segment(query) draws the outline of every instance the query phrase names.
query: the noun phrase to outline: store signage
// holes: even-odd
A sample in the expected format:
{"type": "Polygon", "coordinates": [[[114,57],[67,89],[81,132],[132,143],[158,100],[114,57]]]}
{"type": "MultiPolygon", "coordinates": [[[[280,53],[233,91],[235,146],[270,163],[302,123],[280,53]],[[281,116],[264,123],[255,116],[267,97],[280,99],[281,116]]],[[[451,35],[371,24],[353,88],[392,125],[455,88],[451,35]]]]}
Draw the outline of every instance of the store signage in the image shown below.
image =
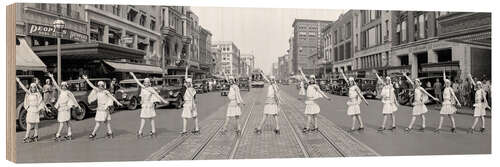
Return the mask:
{"type": "MultiPolygon", "coordinates": [[[[27,28],[27,34],[29,35],[38,36],[51,37],[56,38],[58,34],[57,30],[52,26],[33,24],[26,24],[27,28]]],[[[60,38],[64,39],[76,41],[82,41],[86,42],[88,40],[88,36],[87,35],[73,30],[67,29],[62,29],[60,38]]]]}

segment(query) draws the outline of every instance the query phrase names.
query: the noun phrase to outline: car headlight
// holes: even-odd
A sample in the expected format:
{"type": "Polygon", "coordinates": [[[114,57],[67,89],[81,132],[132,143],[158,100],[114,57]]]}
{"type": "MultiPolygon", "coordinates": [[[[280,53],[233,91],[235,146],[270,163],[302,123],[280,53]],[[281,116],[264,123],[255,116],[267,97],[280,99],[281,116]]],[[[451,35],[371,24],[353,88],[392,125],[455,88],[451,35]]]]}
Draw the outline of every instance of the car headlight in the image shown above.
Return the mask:
{"type": "Polygon", "coordinates": [[[172,96],[173,94],[173,92],[171,91],[169,91],[169,95],[172,96]]]}
{"type": "Polygon", "coordinates": [[[125,94],[122,94],[122,98],[124,99],[127,98],[127,94],[123,93],[125,94]]]}

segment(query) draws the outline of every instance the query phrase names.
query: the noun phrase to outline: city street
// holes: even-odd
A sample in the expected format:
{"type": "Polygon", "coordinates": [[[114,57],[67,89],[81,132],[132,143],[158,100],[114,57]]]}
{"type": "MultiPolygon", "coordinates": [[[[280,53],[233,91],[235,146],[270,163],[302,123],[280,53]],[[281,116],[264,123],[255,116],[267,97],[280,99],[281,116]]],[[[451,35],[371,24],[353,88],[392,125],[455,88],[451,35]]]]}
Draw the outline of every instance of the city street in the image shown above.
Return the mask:
{"type": "MultiPolygon", "coordinates": [[[[320,157],[357,156],[397,155],[468,154],[491,153],[491,123],[488,117],[486,127],[488,131],[484,134],[466,134],[466,130],[473,123],[470,115],[456,114],[457,134],[449,133],[449,121],[445,121],[444,129],[439,135],[432,132],[438,123],[439,115],[434,108],[439,106],[428,106],[433,109],[428,116],[427,130],[423,132],[414,131],[407,135],[403,130],[409,123],[411,107],[405,106],[400,107],[396,115],[398,128],[394,132],[386,131],[382,133],[376,131],[383,119],[380,110],[382,106],[380,102],[375,100],[369,100],[370,106],[362,105],[361,109],[366,128],[363,132],[346,133],[351,124],[351,119],[345,114],[347,97],[331,95],[333,101],[319,100],[322,110],[319,119],[319,131],[305,134],[301,132],[305,119],[303,113],[305,105],[298,98],[295,86],[283,86],[281,95],[283,99],[282,111],[279,115],[280,135],[275,135],[272,131],[275,121],[269,118],[263,129],[263,134],[257,135],[253,131],[262,118],[266,88],[254,88],[249,93],[241,91],[246,104],[242,109],[243,114],[240,119],[242,126],[242,136],[237,136],[234,132],[234,119],[230,122],[226,134],[221,134],[221,128],[225,118],[227,99],[218,92],[213,92],[200,95],[199,113],[201,134],[197,135],[189,134],[182,137],[179,133],[182,127],[181,110],[169,108],[158,109],[156,120],[158,136],[154,138],[146,137],[138,140],[135,135],[139,125],[138,110],[131,111],[123,110],[112,115],[112,125],[115,138],[111,139],[104,138],[105,129],[101,128],[95,141],[89,141],[87,137],[95,123],[93,118],[88,118],[82,121],[73,121],[73,141],[53,142],[53,138],[58,125],[55,121],[44,121],[39,131],[40,139],[39,143],[22,144],[23,132],[17,132],[17,138],[18,162],[48,162],[93,161],[148,160],[229,159],[320,157]]],[[[149,132],[149,123],[146,123],[145,133],[149,132]]],[[[416,128],[421,123],[417,121],[416,128]]]]}

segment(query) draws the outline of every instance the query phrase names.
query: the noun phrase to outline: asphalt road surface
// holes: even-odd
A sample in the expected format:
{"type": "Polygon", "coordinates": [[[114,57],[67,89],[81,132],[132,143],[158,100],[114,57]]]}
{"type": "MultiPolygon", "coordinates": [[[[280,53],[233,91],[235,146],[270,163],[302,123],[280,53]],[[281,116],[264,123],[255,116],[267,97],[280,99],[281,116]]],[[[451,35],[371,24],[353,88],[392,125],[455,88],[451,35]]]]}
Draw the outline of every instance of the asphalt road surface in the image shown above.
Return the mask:
{"type": "MultiPolygon", "coordinates": [[[[242,95],[246,103],[242,108],[242,115],[240,119],[242,126],[242,135],[236,135],[233,130],[234,122],[230,122],[227,133],[221,133],[228,101],[226,97],[220,96],[220,92],[213,92],[200,95],[198,110],[202,134],[196,135],[191,134],[183,136],[179,134],[182,128],[181,109],[163,108],[157,109],[156,125],[158,136],[154,138],[147,137],[140,139],[136,139],[136,133],[139,127],[139,110],[122,110],[112,115],[113,139],[105,139],[105,127],[101,127],[95,140],[89,142],[88,135],[96,122],[91,117],[81,121],[72,121],[73,133],[73,141],[54,142],[53,139],[58,125],[55,120],[41,122],[39,134],[41,140],[37,143],[23,144],[24,131],[17,132],[17,162],[62,162],[172,160],[207,159],[285,158],[306,157],[372,156],[383,155],[426,155],[449,154],[491,154],[491,119],[487,119],[487,132],[483,134],[467,134],[466,130],[472,125],[472,116],[465,114],[456,114],[457,133],[453,134],[449,132],[450,124],[445,118],[444,130],[439,135],[432,132],[437,126],[439,119],[438,105],[429,106],[430,112],[427,116],[427,129],[424,133],[416,131],[406,134],[403,129],[408,126],[412,107],[400,106],[396,114],[398,128],[394,131],[385,131],[381,133],[376,131],[382,121],[381,102],[377,100],[369,100],[370,106],[361,105],[362,115],[366,127],[364,131],[349,133],[345,132],[350,128],[352,119],[346,115],[346,105],[347,97],[331,95],[333,101],[319,100],[318,103],[321,107],[319,122],[320,131],[307,134],[303,134],[300,130],[304,125],[305,118],[303,114],[304,102],[298,99],[298,92],[295,86],[282,86],[281,94],[283,101],[277,123],[280,125],[281,134],[277,135],[272,131],[276,122],[271,118],[263,125],[263,134],[255,134],[253,130],[263,117],[264,98],[267,88],[254,88],[250,92],[242,91],[242,95]]],[[[148,134],[151,126],[147,122],[143,133],[148,134]]],[[[415,127],[420,127],[420,121],[416,121],[415,127]]],[[[194,129],[190,123],[189,129],[194,129]]]]}

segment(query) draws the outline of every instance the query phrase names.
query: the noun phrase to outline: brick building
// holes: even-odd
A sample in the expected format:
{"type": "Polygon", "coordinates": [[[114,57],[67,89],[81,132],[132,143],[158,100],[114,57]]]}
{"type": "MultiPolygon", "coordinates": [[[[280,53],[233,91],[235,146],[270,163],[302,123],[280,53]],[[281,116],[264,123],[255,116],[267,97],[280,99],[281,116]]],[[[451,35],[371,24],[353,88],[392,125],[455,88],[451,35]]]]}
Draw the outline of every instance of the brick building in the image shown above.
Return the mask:
{"type": "Polygon", "coordinates": [[[298,72],[298,68],[301,67],[304,73],[308,75],[314,73],[314,67],[309,57],[315,53],[319,52],[321,39],[320,37],[321,29],[332,22],[331,21],[317,20],[299,19],[295,19],[292,25],[294,32],[292,41],[293,45],[292,56],[292,62],[293,72],[296,73],[298,72]]]}

